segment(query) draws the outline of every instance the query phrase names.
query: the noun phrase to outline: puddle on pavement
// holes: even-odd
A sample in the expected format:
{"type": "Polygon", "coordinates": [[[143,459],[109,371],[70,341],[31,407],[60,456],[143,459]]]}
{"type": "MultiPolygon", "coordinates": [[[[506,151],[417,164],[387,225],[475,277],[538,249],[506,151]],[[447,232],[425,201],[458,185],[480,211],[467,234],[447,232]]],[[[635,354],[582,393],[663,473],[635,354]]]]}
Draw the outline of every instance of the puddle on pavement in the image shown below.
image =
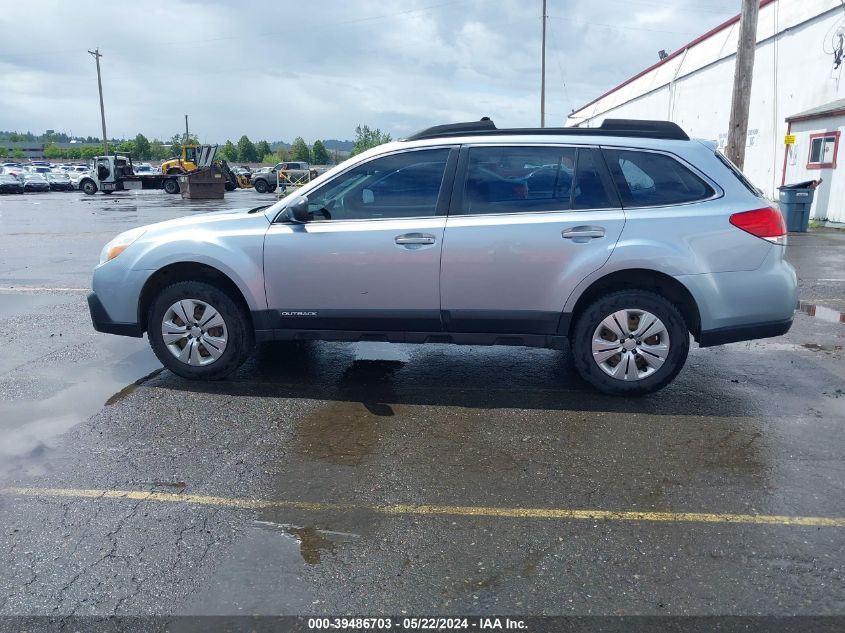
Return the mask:
{"type": "Polygon", "coordinates": [[[298,526],[286,523],[278,523],[271,521],[258,521],[253,522],[262,528],[280,533],[294,540],[299,544],[302,560],[309,565],[320,564],[322,555],[335,552],[337,544],[358,539],[358,534],[321,529],[315,526],[298,526]]]}
{"type": "MultiPolygon", "coordinates": [[[[307,567],[301,552],[301,546],[296,538],[282,530],[268,529],[266,525],[257,524],[240,531],[236,540],[206,573],[201,588],[191,594],[186,605],[179,609],[180,615],[225,615],[234,614],[271,615],[302,612],[308,607],[312,607],[313,591],[304,580],[302,576],[307,567]]],[[[206,622],[197,628],[183,627],[170,629],[174,631],[208,631],[206,622]]]]}
{"type": "Polygon", "coordinates": [[[0,293],[0,319],[24,315],[47,308],[52,308],[56,306],[77,302],[80,297],[73,295],[48,295],[44,294],[0,293]]]}
{"type": "Polygon", "coordinates": [[[379,443],[381,435],[386,431],[389,418],[393,413],[392,407],[383,403],[372,403],[368,406],[360,402],[335,401],[320,407],[310,415],[298,422],[295,437],[296,451],[309,458],[345,466],[359,466],[379,443]]]}
{"type": "Polygon", "coordinates": [[[812,351],[833,352],[841,351],[844,348],[840,345],[823,345],[815,343],[806,343],[801,345],[801,347],[812,351]]]}
{"type": "Polygon", "coordinates": [[[55,438],[94,415],[106,404],[114,404],[137,388],[136,382],[161,370],[160,364],[144,340],[119,337],[101,337],[94,343],[97,347],[96,357],[74,362],[72,357],[58,360],[47,368],[38,367],[35,388],[44,392],[59,386],[53,394],[38,398],[0,401],[0,474],[13,471],[40,472],[47,461],[47,453],[55,438]]]}
{"type": "Polygon", "coordinates": [[[830,322],[839,323],[845,323],[845,312],[841,312],[821,305],[809,303],[804,301],[800,301],[799,306],[799,310],[804,313],[819,319],[830,322]]]}
{"type": "Polygon", "coordinates": [[[403,364],[408,362],[410,355],[406,346],[391,343],[375,342],[364,342],[355,344],[355,359],[362,361],[395,361],[403,364]]]}

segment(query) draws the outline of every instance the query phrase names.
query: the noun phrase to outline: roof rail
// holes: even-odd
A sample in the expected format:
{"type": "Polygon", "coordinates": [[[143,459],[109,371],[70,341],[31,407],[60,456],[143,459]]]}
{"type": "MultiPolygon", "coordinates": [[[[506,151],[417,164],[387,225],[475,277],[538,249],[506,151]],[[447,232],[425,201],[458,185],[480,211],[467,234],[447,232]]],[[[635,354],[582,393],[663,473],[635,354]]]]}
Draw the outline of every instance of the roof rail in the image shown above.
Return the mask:
{"type": "Polygon", "coordinates": [[[576,136],[593,135],[665,139],[674,140],[689,140],[688,135],[675,123],[669,121],[625,119],[605,119],[599,128],[567,127],[563,128],[497,128],[488,116],[478,121],[466,122],[434,126],[420,131],[405,138],[404,141],[438,138],[460,135],[555,135],[576,136]]]}

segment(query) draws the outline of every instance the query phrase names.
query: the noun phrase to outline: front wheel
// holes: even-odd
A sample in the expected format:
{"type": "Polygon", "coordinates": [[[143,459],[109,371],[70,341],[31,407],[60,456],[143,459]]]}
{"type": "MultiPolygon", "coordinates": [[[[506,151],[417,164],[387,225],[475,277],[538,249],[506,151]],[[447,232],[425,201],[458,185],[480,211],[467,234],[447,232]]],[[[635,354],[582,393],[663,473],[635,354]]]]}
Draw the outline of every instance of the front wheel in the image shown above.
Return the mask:
{"type": "Polygon", "coordinates": [[[259,179],[254,182],[254,187],[258,193],[267,193],[269,189],[267,181],[263,179],[259,179]]]}
{"type": "Polygon", "coordinates": [[[673,304],[658,294],[641,290],[625,290],[609,294],[595,301],[582,312],[575,323],[571,345],[575,367],[583,378],[599,390],[610,395],[642,395],[657,391],[673,380],[683,367],[689,350],[689,333],[682,315],[673,304]]]}
{"type": "Polygon", "coordinates": [[[82,183],[81,188],[83,192],[87,195],[94,195],[97,191],[97,187],[95,183],[91,180],[87,180],[82,183]]]}
{"type": "Polygon", "coordinates": [[[246,311],[224,291],[214,285],[197,281],[183,281],[167,287],[153,300],[148,313],[147,326],[150,344],[157,357],[167,369],[184,378],[209,380],[224,378],[237,370],[250,354],[254,345],[254,337],[252,327],[246,311]]]}

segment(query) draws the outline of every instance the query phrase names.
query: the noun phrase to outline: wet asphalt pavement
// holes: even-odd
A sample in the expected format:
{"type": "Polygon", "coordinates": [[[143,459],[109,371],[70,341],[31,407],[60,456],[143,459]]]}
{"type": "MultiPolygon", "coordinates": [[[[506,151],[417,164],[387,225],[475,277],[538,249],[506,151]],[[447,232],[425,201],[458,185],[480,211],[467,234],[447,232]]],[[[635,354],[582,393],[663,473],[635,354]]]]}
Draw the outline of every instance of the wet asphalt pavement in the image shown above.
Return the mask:
{"type": "Polygon", "coordinates": [[[845,520],[834,526],[722,521],[726,514],[845,518],[845,323],[835,322],[845,307],[845,233],[831,230],[791,237],[787,257],[798,267],[805,310],[785,337],[704,349],[692,348],[686,368],[672,385],[649,398],[626,400],[601,396],[579,381],[564,352],[536,349],[317,343],[264,345],[233,379],[215,383],[189,383],[161,369],[144,340],[101,335],[92,330],[84,299],[101,246],[122,229],[212,208],[253,206],[276,199],[251,192],[228,193],[225,202],[190,203],[158,191],[109,196],[54,194],[0,197],[0,486],[30,489],[0,496],[0,615],[320,613],[345,614],[842,614],[845,610],[845,520]],[[659,520],[607,516],[525,516],[523,508],[719,515],[701,520],[670,514],[659,520]],[[159,500],[107,497],[111,490],[161,492],[159,500]],[[241,507],[237,500],[268,501],[241,507]]]}

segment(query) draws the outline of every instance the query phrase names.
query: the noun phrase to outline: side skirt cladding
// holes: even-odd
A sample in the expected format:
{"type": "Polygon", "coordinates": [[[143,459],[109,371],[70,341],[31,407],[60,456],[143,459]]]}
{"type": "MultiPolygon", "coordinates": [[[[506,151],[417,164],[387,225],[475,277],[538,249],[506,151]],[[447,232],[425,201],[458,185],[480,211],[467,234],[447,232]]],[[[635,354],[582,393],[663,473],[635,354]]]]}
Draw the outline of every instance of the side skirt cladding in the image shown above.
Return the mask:
{"type": "Polygon", "coordinates": [[[418,344],[435,343],[488,346],[493,345],[519,346],[561,349],[565,347],[570,316],[557,314],[543,318],[523,313],[512,321],[497,318],[487,320],[469,319],[456,321],[461,331],[455,331],[449,325],[449,316],[425,311],[380,312],[362,311],[263,310],[252,312],[257,341],[286,340],[317,340],[351,342],[369,341],[418,344]],[[469,326],[474,326],[482,331],[472,331],[469,326]]]}

